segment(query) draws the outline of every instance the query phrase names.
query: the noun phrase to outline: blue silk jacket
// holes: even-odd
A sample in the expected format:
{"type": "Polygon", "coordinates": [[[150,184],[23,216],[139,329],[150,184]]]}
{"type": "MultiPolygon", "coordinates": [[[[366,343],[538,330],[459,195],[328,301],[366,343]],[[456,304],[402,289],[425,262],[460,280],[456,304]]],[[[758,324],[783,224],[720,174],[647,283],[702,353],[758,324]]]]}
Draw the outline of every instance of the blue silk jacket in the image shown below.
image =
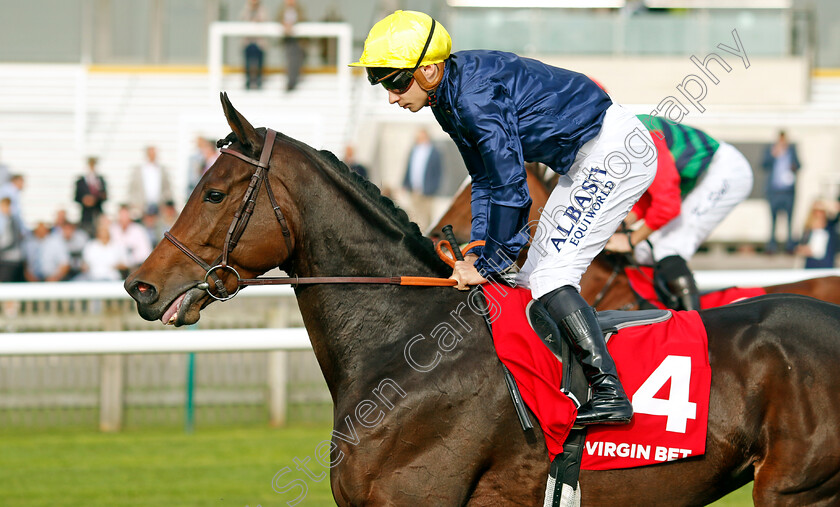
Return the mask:
{"type": "Polygon", "coordinates": [[[590,79],[581,74],[501,51],[472,50],[453,53],[446,62],[442,80],[429,99],[436,119],[457,145],[472,178],[472,223],[471,240],[486,240],[486,247],[473,251],[480,256],[475,265],[479,272],[498,272],[508,267],[528,240],[527,234],[518,234],[526,226],[531,202],[524,165],[525,161],[542,162],[561,175],[568,172],[581,146],[599,133],[606,110],[612,103],[608,95],[590,79]]]}

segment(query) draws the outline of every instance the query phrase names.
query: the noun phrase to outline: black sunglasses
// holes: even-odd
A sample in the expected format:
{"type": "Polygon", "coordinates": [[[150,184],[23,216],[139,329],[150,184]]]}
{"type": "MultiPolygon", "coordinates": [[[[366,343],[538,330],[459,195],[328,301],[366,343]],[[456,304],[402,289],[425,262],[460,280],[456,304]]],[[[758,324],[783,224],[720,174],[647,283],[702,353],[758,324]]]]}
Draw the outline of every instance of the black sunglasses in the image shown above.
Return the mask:
{"type": "Polygon", "coordinates": [[[433,36],[436,21],[432,19],[430,31],[422,51],[413,69],[376,68],[371,66],[366,68],[369,82],[373,85],[382,84],[385,89],[393,92],[399,95],[405,93],[411,86],[414,80],[414,73],[419,67],[427,51],[433,36]]]}
{"type": "Polygon", "coordinates": [[[397,94],[404,94],[410,87],[414,80],[413,71],[405,69],[381,68],[367,68],[368,80],[373,85],[382,84],[384,88],[397,94]]]}

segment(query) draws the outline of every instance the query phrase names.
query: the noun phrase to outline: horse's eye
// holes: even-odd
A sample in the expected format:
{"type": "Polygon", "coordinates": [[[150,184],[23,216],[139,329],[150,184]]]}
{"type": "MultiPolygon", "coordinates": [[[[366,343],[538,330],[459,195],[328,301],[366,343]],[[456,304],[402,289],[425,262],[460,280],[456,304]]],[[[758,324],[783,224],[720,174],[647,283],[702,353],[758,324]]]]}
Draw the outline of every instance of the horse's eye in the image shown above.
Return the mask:
{"type": "Polygon", "coordinates": [[[225,198],[225,194],[219,191],[211,190],[205,194],[204,202],[206,201],[217,204],[221,202],[225,198]]]}

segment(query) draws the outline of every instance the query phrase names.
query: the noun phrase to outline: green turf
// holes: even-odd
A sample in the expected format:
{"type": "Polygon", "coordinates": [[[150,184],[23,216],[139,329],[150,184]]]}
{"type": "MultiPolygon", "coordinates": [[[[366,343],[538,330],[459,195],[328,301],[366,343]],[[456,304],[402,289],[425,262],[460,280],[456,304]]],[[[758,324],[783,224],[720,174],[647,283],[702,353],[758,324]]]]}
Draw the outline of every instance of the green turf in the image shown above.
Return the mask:
{"type": "MultiPolygon", "coordinates": [[[[319,443],[329,437],[330,427],[297,425],[289,428],[271,429],[263,427],[200,429],[189,435],[176,430],[132,430],[117,434],[105,434],[84,430],[34,430],[4,431],[0,436],[0,507],[64,506],[107,507],[132,506],[285,506],[303,491],[292,486],[283,494],[272,489],[272,480],[281,469],[288,467],[290,471],[273,482],[279,491],[293,482],[306,484],[308,491],[300,506],[334,506],[327,480],[317,481],[296,468],[294,459],[306,460],[311,474],[322,474],[327,470],[315,461],[315,450],[319,443]]],[[[713,505],[720,507],[751,506],[751,484],[713,505]]]]}
{"type": "Polygon", "coordinates": [[[0,436],[0,506],[114,506],[278,506],[294,499],[301,490],[295,489],[281,495],[272,489],[272,479],[282,469],[287,466],[291,471],[277,479],[276,485],[279,489],[297,479],[307,484],[308,490],[302,506],[334,505],[327,480],[317,482],[296,469],[294,457],[304,460],[309,456],[309,468],[313,474],[324,472],[325,468],[314,461],[314,452],[318,443],[329,437],[330,428],[299,426],[280,430],[261,428],[199,430],[190,435],[173,430],[129,431],[117,434],[102,434],[89,431],[5,432],[0,436]]]}
{"type": "Polygon", "coordinates": [[[747,507],[753,505],[752,496],[753,484],[750,483],[745,486],[721,499],[717,502],[710,504],[716,507],[747,507]]]}

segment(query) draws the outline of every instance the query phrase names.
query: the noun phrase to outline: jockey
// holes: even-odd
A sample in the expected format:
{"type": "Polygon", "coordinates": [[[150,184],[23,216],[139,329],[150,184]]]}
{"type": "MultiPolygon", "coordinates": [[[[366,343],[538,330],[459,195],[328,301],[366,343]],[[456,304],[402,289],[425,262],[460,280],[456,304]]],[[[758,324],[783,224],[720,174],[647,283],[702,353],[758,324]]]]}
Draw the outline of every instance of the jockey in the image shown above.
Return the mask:
{"type": "Polygon", "coordinates": [[[562,176],[541,214],[537,234],[517,281],[531,289],[533,297],[540,300],[560,327],[568,332],[592,389],[591,399],[578,409],[578,424],[630,422],[633,409],[621,385],[594,312],[578,292],[581,275],[655,177],[656,152],[646,128],[633,114],[617,104],[587,76],[505,52],[480,50],[450,53],[451,41],[446,29],[426,14],[412,11],[397,11],[374,25],[366,39],[362,57],[353,66],[365,67],[370,84],[382,84],[389,94],[389,101],[416,113],[428,104],[438,122],[456,143],[472,178],[472,240],[486,240],[486,245],[456,264],[452,276],[462,290],[514,269],[518,252],[529,240],[527,219],[531,201],[526,181],[525,161],[542,162],[562,176]]]}
{"type": "Polygon", "coordinates": [[[644,224],[630,234],[616,233],[608,243],[605,249],[620,252],[633,253],[636,262],[654,266],[654,286],[660,298],[668,307],[679,310],[700,310],[699,292],[687,262],[718,224],[741,202],[750,194],[754,175],[746,158],[730,144],[716,140],[700,130],[647,115],[637,116],[651,133],[659,154],[657,174],[654,182],[624,220],[626,226],[644,218],[644,224]]]}

